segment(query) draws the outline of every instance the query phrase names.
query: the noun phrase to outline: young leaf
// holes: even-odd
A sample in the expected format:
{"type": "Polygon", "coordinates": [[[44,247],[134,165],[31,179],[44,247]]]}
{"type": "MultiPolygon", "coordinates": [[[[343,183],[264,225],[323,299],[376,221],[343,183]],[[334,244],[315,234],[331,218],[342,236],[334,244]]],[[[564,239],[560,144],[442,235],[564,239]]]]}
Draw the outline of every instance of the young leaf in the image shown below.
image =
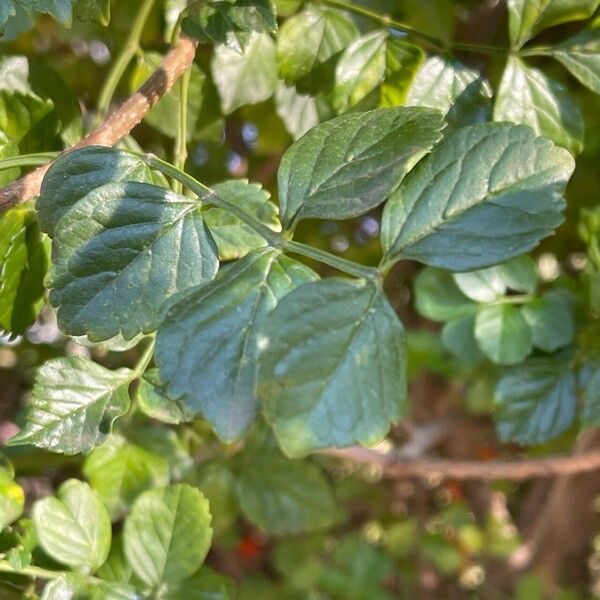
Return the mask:
{"type": "Polygon", "coordinates": [[[490,119],[491,107],[492,89],[488,81],[478,72],[453,59],[440,56],[435,56],[428,59],[417,73],[408,93],[406,104],[410,106],[423,106],[437,109],[443,113],[449,126],[448,130],[452,130],[462,126],[483,123],[490,119]]]}
{"type": "Polygon", "coordinates": [[[94,491],[85,483],[71,478],[58,488],[57,497],[47,497],[37,501],[33,507],[32,514],[40,544],[49,556],[61,563],[83,572],[93,572],[102,565],[107,558],[111,543],[111,524],[106,510],[94,491]]]}
{"type": "Polygon", "coordinates": [[[531,328],[534,346],[547,352],[553,352],[568,345],[573,339],[575,328],[570,298],[559,292],[549,292],[540,298],[536,298],[525,305],[522,310],[525,319],[531,328]]]}
{"type": "Polygon", "coordinates": [[[104,341],[120,333],[127,340],[139,334],[154,331],[162,321],[165,299],[176,293],[189,289],[213,278],[218,268],[217,250],[211,235],[203,220],[198,202],[160,187],[136,182],[107,184],[90,192],[62,217],[54,230],[51,304],[57,308],[58,327],[68,335],[87,335],[91,341],[104,341]]]}
{"type": "Polygon", "coordinates": [[[546,28],[566,22],[586,19],[592,16],[599,4],[599,0],[508,0],[509,20],[509,28],[510,36],[513,47],[520,48],[527,40],[546,28]]]}
{"type": "Polygon", "coordinates": [[[299,138],[312,128],[331,116],[331,109],[324,97],[322,95],[316,96],[312,96],[299,93],[294,86],[287,86],[284,82],[280,81],[277,86],[275,94],[275,102],[277,115],[281,118],[287,130],[295,140],[299,138]]]}
{"type": "Polygon", "coordinates": [[[222,44],[239,53],[243,53],[247,49],[252,32],[263,33],[273,33],[277,30],[276,10],[272,0],[238,0],[234,2],[227,0],[217,0],[190,12],[183,22],[182,27],[185,34],[201,41],[211,40],[214,44],[222,44]]]}
{"type": "Polygon", "coordinates": [[[222,111],[227,115],[246,104],[254,104],[265,100],[272,96],[275,91],[277,79],[276,51],[274,42],[268,34],[262,33],[253,33],[249,39],[246,48],[242,54],[235,51],[224,45],[216,46],[211,65],[213,78],[220,95],[222,111]]]}
{"type": "Polygon", "coordinates": [[[279,32],[277,42],[277,55],[279,66],[279,74],[286,81],[293,82],[305,79],[312,75],[314,79],[328,79],[328,67],[332,72],[331,63],[335,61],[338,55],[358,34],[356,27],[350,20],[338,12],[331,10],[325,10],[311,5],[300,13],[286,20],[279,32]]]}
{"type": "Polygon", "coordinates": [[[0,467],[0,531],[18,519],[22,515],[25,503],[25,497],[23,489],[14,481],[14,474],[8,469],[4,467],[0,467]]]}
{"type": "Polygon", "coordinates": [[[330,278],[326,280],[303,285],[283,299],[264,323],[259,340],[261,351],[259,358],[258,393],[263,403],[264,413],[285,453],[291,456],[303,456],[313,450],[330,446],[346,446],[355,443],[374,444],[386,434],[390,425],[402,416],[406,397],[406,364],[404,330],[395,313],[377,286],[367,282],[330,278]]]}
{"type": "MultiPolygon", "coordinates": [[[[237,217],[225,209],[214,207],[204,212],[204,219],[217,245],[220,260],[225,261],[242,258],[251,251],[267,245],[267,241],[237,217]]],[[[213,190],[223,199],[237,206],[253,217],[257,221],[265,225],[274,231],[281,231],[277,206],[269,200],[270,194],[258,184],[249,182],[243,179],[236,179],[223,182],[213,186],[213,190]]]]}
{"type": "Polygon", "coordinates": [[[532,344],[532,332],[521,311],[511,304],[497,304],[483,307],[478,312],[475,323],[475,336],[483,353],[495,363],[508,365],[520,362],[531,352],[532,344]]]}
{"type": "Polygon", "coordinates": [[[209,549],[212,537],[211,518],[207,501],[198,490],[186,484],[177,484],[145,492],[136,500],[124,526],[124,549],[126,557],[135,574],[141,581],[150,586],[156,586],[161,583],[176,583],[193,574],[203,562],[209,549]]]}
{"type": "Polygon", "coordinates": [[[153,173],[140,158],[128,152],[102,146],[90,146],[62,156],[52,163],[42,182],[40,194],[36,206],[41,229],[52,237],[56,225],[61,217],[80,200],[90,192],[106,184],[127,181],[135,181],[145,183],[158,183],[153,173]]]}
{"type": "Polygon", "coordinates": [[[389,264],[401,259],[417,260],[426,264],[454,271],[475,269],[501,262],[530,250],[553,231],[563,220],[562,211],[565,205],[563,193],[574,166],[573,158],[566,150],[556,147],[551,141],[536,136],[530,128],[517,125],[491,123],[461,129],[444,140],[425,158],[392,195],[384,210],[382,229],[382,242],[389,264]]]}
{"type": "Polygon", "coordinates": [[[86,578],[74,573],[69,573],[52,580],[46,584],[42,595],[41,600],[139,600],[140,596],[133,587],[116,583],[97,581],[91,582],[86,578]]]}
{"type": "Polygon", "coordinates": [[[34,323],[43,305],[44,297],[43,279],[49,266],[49,241],[43,238],[33,211],[28,205],[12,208],[0,217],[0,256],[4,257],[0,273],[0,330],[14,334],[23,334],[28,327],[34,323]]]}
{"type": "Polygon", "coordinates": [[[541,444],[557,436],[570,426],[575,416],[577,399],[576,394],[576,378],[568,364],[559,359],[547,358],[533,358],[523,365],[514,369],[500,379],[496,388],[495,406],[497,413],[497,431],[502,439],[514,441],[521,444],[534,445],[541,444]]]}
{"type": "Polygon", "coordinates": [[[595,21],[590,28],[546,50],[535,51],[538,54],[551,56],[557,60],[577,79],[596,94],[600,94],[600,22],[595,21]]]}
{"type": "Polygon", "coordinates": [[[494,113],[494,121],[507,121],[528,125],[539,135],[550,138],[557,144],[577,154],[583,150],[584,122],[580,109],[567,89],[559,82],[547,76],[539,70],[526,66],[517,56],[511,56],[508,60],[496,98],[494,113]]]}
{"type": "Polygon", "coordinates": [[[380,97],[376,105],[395,106],[402,104],[414,75],[424,59],[424,53],[419,47],[390,37],[386,31],[375,31],[356,40],[345,49],[336,65],[333,104],[335,109],[340,113],[359,103],[377,89],[380,88],[380,97]]]}
{"type": "Polygon", "coordinates": [[[185,420],[185,416],[177,403],[168,397],[163,380],[161,380],[157,369],[150,369],[145,372],[143,377],[140,379],[137,391],[137,399],[140,410],[149,417],[167,423],[174,424],[178,424],[185,420]]]}
{"type": "Polygon", "coordinates": [[[261,447],[244,455],[241,463],[237,489],[241,508],[248,519],[270,535],[290,535],[322,529],[330,526],[338,520],[339,510],[336,504],[331,487],[317,467],[305,461],[289,461],[275,448],[267,448],[261,447]]]}
{"type": "Polygon", "coordinates": [[[535,292],[539,278],[535,261],[528,255],[524,255],[513,259],[495,267],[500,274],[507,288],[516,291],[532,294],[535,292]]]}
{"type": "Polygon", "coordinates": [[[85,460],[83,467],[83,472],[92,487],[96,491],[106,507],[112,520],[116,520],[124,514],[139,494],[146,490],[167,484],[169,479],[169,465],[163,457],[145,450],[128,442],[120,436],[113,435],[104,443],[95,449],[85,460]]]}
{"type": "Polygon", "coordinates": [[[26,427],[7,443],[12,446],[31,444],[57,453],[72,454],[88,452],[103,441],[112,428],[113,421],[127,412],[130,402],[128,391],[130,371],[126,369],[110,371],[99,365],[80,356],[51,359],[40,367],[36,376],[32,394],[32,404],[28,410],[26,427]]]}
{"type": "Polygon", "coordinates": [[[225,441],[235,440],[251,425],[257,413],[258,403],[255,392],[256,381],[257,337],[260,325],[279,300],[299,284],[316,279],[317,275],[305,266],[270,249],[255,251],[221,272],[213,282],[197,289],[172,307],[158,333],[156,348],[156,360],[162,380],[166,383],[169,396],[177,401],[188,420],[202,416],[210,422],[218,435],[225,441]]]}
{"type": "Polygon", "coordinates": [[[279,198],[282,222],[287,229],[292,228],[299,220],[311,217],[337,219],[351,218],[364,213],[383,202],[417,161],[440,139],[443,123],[440,112],[429,109],[398,107],[344,115],[323,123],[312,129],[290,147],[284,155],[278,172],[279,198]]]}
{"type": "Polygon", "coordinates": [[[491,302],[502,296],[506,293],[506,285],[499,268],[493,267],[491,268],[462,273],[455,273],[452,276],[456,284],[463,294],[474,301],[482,303],[491,302]]]}

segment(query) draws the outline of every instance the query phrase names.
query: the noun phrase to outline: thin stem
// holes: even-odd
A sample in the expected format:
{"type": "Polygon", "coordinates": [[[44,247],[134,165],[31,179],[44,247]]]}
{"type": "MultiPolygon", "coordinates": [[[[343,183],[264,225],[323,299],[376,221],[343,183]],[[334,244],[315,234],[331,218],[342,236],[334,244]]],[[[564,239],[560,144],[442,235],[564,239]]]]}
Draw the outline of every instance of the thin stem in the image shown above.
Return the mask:
{"type": "MultiPolygon", "coordinates": [[[[178,122],[178,128],[175,142],[174,159],[174,165],[179,169],[183,171],[187,157],[187,107],[189,91],[189,87],[191,74],[191,69],[187,70],[179,81],[179,99],[178,122]]],[[[180,181],[175,180],[173,183],[173,190],[178,193],[181,193],[183,186],[180,181]]]]}
{"type": "Polygon", "coordinates": [[[144,162],[149,166],[178,181],[197,195],[205,203],[225,209],[233,214],[245,223],[268,242],[273,247],[278,248],[283,245],[283,237],[256,220],[244,211],[235,205],[230,203],[219,196],[210,188],[206,186],[178,168],[164,161],[153,155],[146,154],[143,158],[144,162]]]}
{"type": "Polygon", "coordinates": [[[139,377],[143,374],[150,362],[153,356],[154,352],[155,340],[155,336],[153,335],[150,342],[146,348],[142,353],[132,372],[131,380],[135,379],[139,377]]]}
{"type": "Polygon", "coordinates": [[[523,57],[538,56],[545,56],[551,54],[552,50],[552,47],[547,45],[539,45],[528,48],[523,49],[519,51],[519,55],[523,57]]]}
{"type": "Polygon", "coordinates": [[[41,166],[46,164],[57,157],[58,153],[56,152],[45,152],[41,153],[26,154],[18,156],[0,159],[0,170],[4,170],[21,167],[41,166]]]}
{"type": "Polygon", "coordinates": [[[54,571],[45,569],[31,565],[23,568],[24,569],[16,569],[10,565],[9,561],[1,560],[0,563],[0,572],[29,576],[33,578],[40,578],[49,580],[59,578],[66,573],[62,571],[54,571]]]}
{"type": "Polygon", "coordinates": [[[320,249],[296,242],[290,240],[285,242],[283,247],[290,252],[302,255],[311,258],[328,265],[348,274],[361,278],[374,279],[379,279],[379,271],[375,268],[361,265],[340,257],[334,255],[320,249]]]}
{"type": "Polygon", "coordinates": [[[405,33],[410,36],[419,39],[427,45],[438,51],[444,52],[451,49],[460,50],[477,53],[494,54],[499,54],[506,55],[509,51],[504,48],[487,45],[483,45],[466,43],[447,42],[389,17],[363,7],[352,4],[343,0],[319,0],[323,3],[367,18],[372,20],[387,28],[391,28],[405,33]]]}
{"type": "Polygon", "coordinates": [[[133,23],[131,30],[124,45],[112,66],[110,71],[99,94],[97,104],[96,127],[100,123],[108,111],[117,86],[129,64],[135,55],[139,48],[141,36],[150,13],[156,0],[144,0],[133,23]]]}
{"type": "Polygon", "coordinates": [[[529,302],[533,299],[533,295],[523,294],[521,295],[504,296],[488,303],[490,305],[515,304],[521,304],[529,302]]]}

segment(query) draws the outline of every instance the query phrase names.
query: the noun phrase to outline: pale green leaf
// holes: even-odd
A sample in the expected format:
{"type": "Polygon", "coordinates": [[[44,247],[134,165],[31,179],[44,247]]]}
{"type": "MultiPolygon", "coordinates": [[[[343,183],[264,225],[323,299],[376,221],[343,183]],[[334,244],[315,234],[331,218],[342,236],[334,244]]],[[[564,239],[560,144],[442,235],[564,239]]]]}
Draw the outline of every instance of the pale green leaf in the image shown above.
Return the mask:
{"type": "Polygon", "coordinates": [[[103,441],[112,428],[113,421],[127,412],[130,404],[128,385],[131,375],[128,369],[112,371],[80,356],[55,358],[43,364],[37,373],[32,394],[32,401],[26,416],[27,420],[25,428],[9,441],[9,445],[31,444],[57,453],[72,454],[88,452],[103,441]]]}
{"type": "Polygon", "coordinates": [[[483,359],[483,355],[480,350],[474,334],[475,322],[475,314],[470,314],[447,322],[442,329],[441,336],[444,347],[458,359],[460,363],[469,366],[478,365],[483,359]]]}
{"type": "Polygon", "coordinates": [[[284,123],[286,128],[295,140],[322,121],[331,116],[331,109],[322,95],[314,96],[299,93],[294,86],[288,86],[279,80],[275,94],[275,104],[277,113],[284,123]]]}
{"type": "Polygon", "coordinates": [[[572,341],[575,331],[575,326],[571,299],[563,293],[557,292],[549,292],[529,302],[523,308],[523,316],[531,328],[534,346],[547,352],[553,352],[568,345],[572,341]]]}
{"type": "Polygon", "coordinates": [[[198,490],[186,484],[176,484],[143,493],[136,501],[124,524],[124,548],[126,557],[135,574],[141,581],[150,586],[155,586],[161,583],[176,583],[192,575],[200,566],[204,560],[209,549],[212,537],[211,518],[207,501],[198,490]]]}
{"type": "Polygon", "coordinates": [[[493,301],[506,293],[506,286],[504,281],[498,268],[493,267],[491,268],[462,273],[457,273],[452,275],[455,282],[464,295],[477,302],[485,303],[493,301]]]}
{"type": "Polygon", "coordinates": [[[440,112],[429,109],[398,107],[344,115],[318,125],[293,144],[284,155],[278,172],[279,198],[282,222],[286,228],[293,228],[298,221],[309,217],[339,219],[350,218],[364,213],[383,202],[417,161],[440,139],[443,123],[440,112]]]}
{"type": "Polygon", "coordinates": [[[263,404],[265,416],[285,453],[292,456],[302,456],[313,450],[330,446],[346,446],[354,443],[373,444],[385,437],[391,423],[398,421],[404,412],[406,396],[406,362],[404,328],[378,286],[371,283],[331,278],[326,280],[303,285],[283,299],[265,322],[259,341],[261,352],[259,359],[258,392],[263,404]]]}
{"type": "Polygon", "coordinates": [[[389,264],[401,259],[413,259],[437,267],[458,271],[480,268],[501,262],[530,250],[551,233],[563,220],[564,190],[574,167],[574,161],[570,153],[544,138],[537,137],[529,127],[500,123],[491,123],[460,129],[440,143],[404,180],[385,206],[382,225],[382,242],[389,264]]]}
{"type": "Polygon", "coordinates": [[[149,417],[167,423],[174,424],[178,424],[186,419],[177,403],[168,397],[164,383],[160,378],[157,369],[150,369],[144,373],[144,376],[140,379],[137,391],[137,400],[140,410],[149,417]]]}
{"type": "Polygon", "coordinates": [[[163,457],[128,442],[122,436],[112,435],[86,458],[83,467],[83,472],[92,487],[96,491],[106,507],[112,520],[116,520],[126,512],[138,495],[144,491],[167,484],[169,479],[169,465],[163,457]]]}
{"type": "Polygon", "coordinates": [[[194,199],[146,183],[127,182],[107,184],[90,192],[61,218],[54,231],[50,302],[56,308],[59,328],[68,335],[87,335],[91,341],[104,341],[120,333],[126,339],[154,331],[162,321],[165,300],[173,294],[187,290],[211,279],[218,269],[217,250],[211,235],[203,220],[199,203],[194,199]]]}
{"type": "Polygon", "coordinates": [[[108,555],[111,543],[111,528],[109,516],[97,495],[86,483],[71,478],[62,484],[58,490],[56,497],[47,497],[37,501],[33,507],[32,514],[40,544],[46,553],[54,559],[61,563],[83,572],[93,572],[104,563],[108,555]]]}
{"type": "Polygon", "coordinates": [[[275,91],[277,83],[277,69],[275,44],[269,35],[264,33],[252,33],[246,48],[242,54],[224,45],[216,46],[211,64],[213,78],[220,95],[222,111],[226,114],[230,114],[242,105],[259,103],[272,96],[275,91]]]}
{"type": "Polygon", "coordinates": [[[228,441],[238,438],[254,421],[259,407],[255,392],[256,383],[257,337],[259,327],[280,299],[301,283],[316,279],[316,274],[302,264],[281,255],[273,249],[256,250],[219,273],[215,280],[186,296],[171,308],[158,333],[156,348],[156,358],[161,378],[166,383],[168,395],[177,402],[186,418],[191,419],[201,416],[208,420],[221,438],[228,441]]]}
{"type": "Polygon", "coordinates": [[[526,65],[517,57],[511,56],[508,60],[496,97],[494,112],[494,121],[507,121],[528,125],[539,135],[550,138],[557,144],[566,148],[576,155],[583,150],[584,126],[583,117],[579,108],[569,91],[560,83],[534,68],[526,65]]]}
{"type": "Polygon", "coordinates": [[[496,388],[495,404],[498,433],[502,439],[529,445],[541,444],[557,436],[567,429],[574,420],[577,404],[575,375],[568,364],[559,359],[543,358],[534,358],[523,365],[514,369],[500,379],[496,388]]]}

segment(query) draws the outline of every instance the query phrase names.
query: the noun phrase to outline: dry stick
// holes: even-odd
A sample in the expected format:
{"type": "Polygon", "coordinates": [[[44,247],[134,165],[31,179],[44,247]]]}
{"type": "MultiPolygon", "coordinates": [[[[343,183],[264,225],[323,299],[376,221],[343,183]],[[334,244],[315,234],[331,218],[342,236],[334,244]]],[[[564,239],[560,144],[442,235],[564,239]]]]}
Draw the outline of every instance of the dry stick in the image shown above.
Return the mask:
{"type": "MultiPolygon", "coordinates": [[[[159,67],[138,90],[117,109],[109,115],[99,128],[89,134],[75,145],[65,150],[63,154],[88,146],[95,145],[112,146],[122,139],[142,120],[145,115],[172,86],[177,79],[190,68],[194,59],[197,43],[189,38],[181,37],[177,45],[170,50],[159,67]]],[[[21,203],[35,197],[39,194],[42,179],[52,162],[39,168],[0,190],[0,212],[21,203]]]]}
{"type": "Polygon", "coordinates": [[[413,459],[400,458],[396,452],[386,453],[360,447],[353,447],[344,449],[328,449],[320,453],[358,463],[379,466],[387,477],[415,477],[428,478],[433,476],[448,479],[464,480],[469,479],[494,480],[506,479],[516,481],[539,477],[549,477],[590,472],[600,469],[600,450],[593,450],[569,456],[555,456],[537,459],[525,459],[510,461],[473,461],[427,458],[413,459]]]}

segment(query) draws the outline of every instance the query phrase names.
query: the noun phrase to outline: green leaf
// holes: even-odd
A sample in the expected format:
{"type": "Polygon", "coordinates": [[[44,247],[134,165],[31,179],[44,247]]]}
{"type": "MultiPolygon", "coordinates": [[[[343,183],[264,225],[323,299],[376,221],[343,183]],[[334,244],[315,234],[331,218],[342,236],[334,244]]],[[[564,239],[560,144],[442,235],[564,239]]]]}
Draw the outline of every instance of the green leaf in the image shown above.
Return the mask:
{"type": "Polygon", "coordinates": [[[288,86],[283,82],[279,80],[275,94],[275,102],[277,115],[281,118],[287,130],[295,140],[302,136],[310,129],[331,116],[331,109],[325,99],[322,95],[314,96],[299,93],[294,86],[288,86]]]}
{"type": "MultiPolygon", "coordinates": [[[[187,105],[187,140],[190,141],[201,137],[206,128],[217,123],[221,116],[213,85],[199,66],[193,63],[190,69],[190,76],[187,105]]],[[[162,96],[155,106],[145,115],[144,120],[161,133],[171,138],[175,138],[178,128],[178,121],[180,98],[180,85],[175,84],[171,90],[162,96]]],[[[140,53],[130,80],[130,88],[132,92],[140,87],[152,73],[159,69],[164,56],[155,52],[140,53]]]]}
{"type": "Polygon", "coordinates": [[[193,574],[203,562],[210,547],[212,532],[210,525],[211,518],[207,501],[198,490],[186,484],[178,484],[145,492],[136,501],[124,524],[124,549],[126,557],[135,574],[141,581],[150,586],[155,586],[161,583],[176,583],[193,574]]]}
{"type": "Polygon", "coordinates": [[[447,322],[442,329],[441,337],[444,347],[452,354],[463,364],[470,366],[477,365],[482,361],[483,357],[474,334],[475,322],[475,314],[470,314],[447,322]]]}
{"type": "Polygon", "coordinates": [[[514,47],[519,48],[529,39],[546,28],[566,22],[586,19],[592,16],[599,4],[599,0],[508,0],[509,20],[509,29],[511,41],[514,47]]]}
{"type": "Polygon", "coordinates": [[[110,0],[73,0],[73,13],[75,18],[80,21],[89,21],[107,26],[110,20],[110,0]]]}
{"type": "Polygon", "coordinates": [[[560,360],[549,358],[533,358],[523,365],[513,370],[499,380],[496,390],[495,404],[498,433],[502,439],[528,445],[541,444],[557,436],[567,429],[574,420],[576,409],[576,378],[568,364],[560,360]]]}
{"type": "Polygon", "coordinates": [[[174,424],[178,424],[185,420],[180,407],[176,402],[169,398],[165,389],[165,385],[160,378],[158,373],[158,369],[150,369],[144,373],[144,376],[140,379],[137,391],[137,399],[139,408],[143,413],[152,418],[167,423],[174,424]]]}
{"type": "MultiPolygon", "coordinates": [[[[204,220],[211,232],[217,246],[220,260],[225,261],[241,258],[251,251],[268,245],[266,240],[232,213],[224,209],[215,207],[207,210],[204,214],[204,220]]],[[[237,206],[256,220],[274,231],[281,231],[277,206],[269,200],[270,196],[269,192],[256,183],[250,183],[244,179],[237,179],[223,182],[212,187],[215,193],[228,202],[237,206]]]]}
{"type": "Polygon", "coordinates": [[[320,84],[329,79],[328,75],[333,74],[334,66],[339,54],[358,36],[358,31],[354,23],[338,12],[331,10],[318,8],[311,5],[296,15],[286,20],[280,29],[277,39],[277,55],[279,66],[279,74],[285,81],[292,82],[308,78],[321,79],[320,84]]]}
{"type": "Polygon", "coordinates": [[[557,45],[545,50],[540,49],[536,54],[551,56],[557,60],[576,78],[585,86],[592,90],[595,94],[600,94],[600,21],[594,21],[591,27],[557,45]]]}
{"type": "Polygon", "coordinates": [[[277,28],[276,11],[272,0],[238,0],[234,2],[227,0],[217,0],[194,11],[183,21],[182,28],[187,35],[202,41],[210,40],[215,44],[223,44],[239,53],[243,53],[248,46],[252,32],[263,33],[274,33],[277,28]]]}
{"type": "Polygon", "coordinates": [[[246,48],[242,54],[224,45],[216,45],[211,65],[213,78],[220,95],[222,110],[227,116],[243,105],[261,102],[272,96],[275,91],[277,83],[276,45],[268,34],[260,33],[252,33],[248,41],[246,48]]]}
{"type": "Polygon", "coordinates": [[[439,112],[428,109],[399,107],[372,110],[367,112],[344,115],[323,123],[312,129],[290,147],[283,156],[278,173],[279,201],[283,226],[290,229],[300,220],[311,217],[337,219],[346,219],[360,215],[382,203],[419,159],[439,140],[443,122],[439,112]]]}
{"type": "Polygon", "coordinates": [[[83,467],[83,472],[92,487],[96,491],[106,507],[112,520],[117,520],[126,512],[138,495],[144,491],[167,484],[169,479],[169,465],[163,457],[127,442],[123,437],[116,435],[111,435],[105,443],[95,449],[85,460],[83,467]]]}
{"type": "Polygon", "coordinates": [[[104,341],[120,333],[126,339],[154,331],[162,321],[165,300],[173,294],[187,290],[213,278],[218,268],[216,245],[202,217],[199,203],[194,199],[173,193],[163,188],[144,183],[126,182],[107,184],[90,192],[62,217],[54,230],[51,304],[56,308],[59,328],[68,335],[87,335],[91,341],[104,341]]]}
{"type": "Polygon", "coordinates": [[[49,266],[49,243],[42,236],[33,210],[29,206],[25,205],[9,210],[0,216],[0,255],[4,258],[0,270],[0,329],[13,334],[23,334],[28,327],[34,323],[43,305],[44,299],[43,279],[49,266]]]}
{"type": "Polygon", "coordinates": [[[509,289],[530,294],[535,292],[539,278],[535,262],[529,255],[524,255],[513,259],[496,267],[506,286],[509,289]]]}
{"type": "Polygon", "coordinates": [[[417,73],[408,93],[406,104],[410,106],[423,106],[437,109],[443,113],[451,131],[462,126],[483,123],[489,120],[491,113],[491,107],[492,89],[490,84],[480,73],[449,57],[437,56],[428,59],[417,73]]]}
{"type": "Polygon", "coordinates": [[[48,555],[59,562],[85,573],[93,572],[104,563],[108,555],[111,543],[111,529],[110,520],[106,510],[94,491],[85,483],[71,478],[62,484],[57,492],[57,497],[47,497],[37,501],[33,507],[32,514],[40,544],[48,555]]]}
{"type": "Polygon", "coordinates": [[[51,16],[64,26],[70,27],[72,22],[72,4],[73,0],[35,0],[34,7],[37,12],[49,14],[51,16]]]}
{"type": "Polygon", "coordinates": [[[27,423],[24,429],[9,441],[8,446],[31,444],[57,453],[72,454],[88,452],[103,441],[112,428],[113,421],[127,412],[130,404],[128,389],[131,371],[124,369],[111,371],[80,356],[73,356],[49,360],[41,366],[37,373],[32,394],[32,403],[27,412],[27,423]]]}
{"type": "Polygon", "coordinates": [[[23,489],[14,481],[14,473],[10,470],[4,467],[0,467],[0,531],[15,521],[22,515],[25,503],[25,497],[23,489]]]}
{"type": "Polygon", "coordinates": [[[291,461],[283,456],[277,449],[261,446],[245,453],[240,466],[240,473],[238,481],[238,493],[241,509],[248,519],[270,535],[290,535],[327,528],[337,521],[340,513],[335,501],[331,487],[317,467],[305,461],[291,461]]]}
{"type": "Polygon", "coordinates": [[[204,565],[200,570],[189,578],[170,586],[168,590],[164,596],[164,600],[232,600],[237,597],[235,582],[230,578],[214,571],[204,565]]]}
{"type": "Polygon", "coordinates": [[[416,260],[429,265],[456,271],[480,268],[501,262],[530,250],[551,233],[563,220],[562,211],[565,205],[563,193],[574,166],[574,160],[568,152],[544,138],[537,137],[529,127],[500,123],[490,123],[460,129],[440,143],[410,174],[392,195],[384,210],[382,226],[382,242],[389,264],[402,259],[416,260]]]}
{"type": "Polygon", "coordinates": [[[61,217],[90,192],[105,184],[132,181],[147,183],[159,183],[152,172],[140,158],[128,152],[101,146],[91,146],[66,154],[54,161],[43,179],[40,195],[36,203],[36,207],[41,229],[52,237],[56,225],[61,217]]]}
{"type": "Polygon", "coordinates": [[[53,102],[48,99],[43,99],[30,91],[24,92],[6,89],[3,85],[0,88],[0,130],[12,141],[19,142],[32,130],[43,121],[46,116],[53,110],[53,102]]]}
{"type": "Polygon", "coordinates": [[[574,337],[575,327],[572,307],[570,298],[561,292],[549,292],[529,302],[522,309],[524,318],[531,328],[534,346],[547,352],[553,352],[568,345],[574,337]]]}
{"type": "Polygon", "coordinates": [[[600,425],[600,369],[597,369],[590,378],[585,387],[584,394],[585,400],[581,414],[581,420],[585,426],[591,426],[595,427],[600,425]]]}
{"type": "Polygon", "coordinates": [[[377,104],[385,106],[396,106],[402,104],[414,76],[424,59],[424,53],[419,47],[389,37],[387,31],[375,31],[356,40],[345,49],[336,65],[333,104],[338,113],[342,113],[363,100],[373,92],[379,88],[380,98],[377,104]]]}
{"type": "Polygon", "coordinates": [[[89,582],[85,577],[72,573],[68,573],[53,580],[46,584],[41,600],[139,600],[140,596],[133,587],[115,583],[103,582],[89,582]]]}
{"type": "Polygon", "coordinates": [[[291,456],[303,456],[313,450],[330,446],[346,446],[354,443],[373,444],[381,440],[387,432],[391,423],[398,421],[403,414],[406,397],[406,363],[404,329],[379,287],[369,282],[330,278],[326,280],[303,285],[283,299],[265,322],[259,341],[261,352],[259,359],[258,393],[263,403],[265,416],[285,453],[291,456]]]}
{"type": "Polygon", "coordinates": [[[464,295],[473,300],[482,303],[491,302],[502,296],[506,293],[506,285],[499,269],[492,266],[492,268],[485,269],[463,273],[457,273],[452,275],[455,282],[464,295]]]}
{"type": "Polygon", "coordinates": [[[496,304],[482,307],[477,314],[475,322],[475,336],[483,353],[495,363],[508,365],[520,362],[531,352],[532,344],[532,332],[520,309],[510,304],[496,304]]]}
{"type": "Polygon", "coordinates": [[[418,313],[434,321],[447,321],[462,317],[467,313],[474,311],[475,304],[465,297],[456,284],[452,276],[447,272],[431,268],[424,268],[415,279],[415,305],[418,313]]]}
{"type": "Polygon", "coordinates": [[[317,275],[302,264],[281,255],[274,249],[256,250],[222,271],[211,283],[201,287],[173,306],[159,329],[156,346],[156,358],[161,378],[166,383],[168,396],[176,400],[186,418],[191,419],[201,416],[209,421],[221,439],[228,441],[236,439],[249,428],[256,416],[258,405],[255,391],[258,329],[277,302],[299,284],[316,279],[317,275]]]}
{"type": "Polygon", "coordinates": [[[511,56],[508,60],[496,98],[494,113],[494,121],[507,121],[528,125],[538,134],[552,140],[557,144],[577,154],[583,150],[584,122],[580,109],[567,89],[559,82],[548,77],[540,71],[526,65],[517,57],[511,56]]]}

